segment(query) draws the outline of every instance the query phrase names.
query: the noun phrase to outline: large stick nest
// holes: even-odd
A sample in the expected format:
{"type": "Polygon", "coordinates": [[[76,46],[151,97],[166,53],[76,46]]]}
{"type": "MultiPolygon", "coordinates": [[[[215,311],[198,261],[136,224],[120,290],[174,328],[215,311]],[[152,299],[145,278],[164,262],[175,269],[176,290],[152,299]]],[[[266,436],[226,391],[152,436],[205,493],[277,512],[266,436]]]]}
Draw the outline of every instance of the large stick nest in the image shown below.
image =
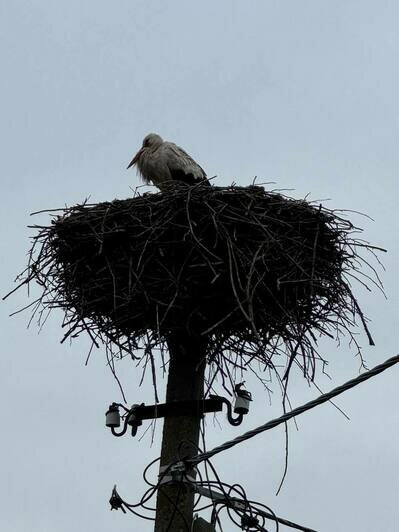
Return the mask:
{"type": "Polygon", "coordinates": [[[319,333],[335,337],[340,330],[352,333],[358,315],[371,342],[364,318],[351,290],[350,279],[358,274],[363,263],[358,250],[376,249],[355,238],[356,228],[335,212],[307,202],[295,200],[257,186],[228,188],[195,186],[177,188],[164,193],[137,195],[133,198],[91,205],[77,205],[54,215],[51,225],[39,228],[34,240],[30,263],[22,283],[37,281],[44,290],[39,302],[41,309],[59,307],[65,311],[66,337],[88,331],[95,343],[100,339],[130,352],[141,347],[147,357],[152,348],[162,347],[170,335],[208,336],[207,357],[225,377],[234,368],[250,367],[251,361],[260,361],[269,368],[276,364],[274,355],[285,353],[286,375],[294,359],[308,377],[313,377],[317,356],[315,340],[319,333]]]}

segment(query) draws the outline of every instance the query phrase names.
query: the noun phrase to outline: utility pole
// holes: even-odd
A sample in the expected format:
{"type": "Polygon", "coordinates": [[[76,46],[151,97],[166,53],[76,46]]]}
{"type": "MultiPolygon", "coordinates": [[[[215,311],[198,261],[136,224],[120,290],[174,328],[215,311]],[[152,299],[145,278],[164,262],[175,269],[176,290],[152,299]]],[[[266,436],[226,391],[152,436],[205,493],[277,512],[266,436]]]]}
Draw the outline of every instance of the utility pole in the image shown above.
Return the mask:
{"type": "MultiPolygon", "coordinates": [[[[166,398],[166,402],[193,400],[202,400],[204,393],[204,375],[206,362],[205,358],[207,339],[183,334],[177,334],[169,337],[167,341],[170,358],[166,398]]],[[[154,532],[186,532],[191,529],[193,520],[194,492],[181,485],[162,486],[158,489],[154,532]]],[[[166,417],[164,421],[160,467],[167,466],[180,459],[195,455],[199,441],[201,414],[195,412],[191,415],[176,417],[166,417]]]]}

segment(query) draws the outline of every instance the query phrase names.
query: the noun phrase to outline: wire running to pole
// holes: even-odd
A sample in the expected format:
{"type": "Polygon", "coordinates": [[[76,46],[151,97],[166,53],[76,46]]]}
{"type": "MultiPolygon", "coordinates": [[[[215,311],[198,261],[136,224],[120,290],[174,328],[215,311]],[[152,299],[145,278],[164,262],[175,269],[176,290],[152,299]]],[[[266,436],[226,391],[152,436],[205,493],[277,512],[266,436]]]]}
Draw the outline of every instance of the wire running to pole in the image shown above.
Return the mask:
{"type": "Polygon", "coordinates": [[[196,465],[205,460],[207,460],[213,456],[255,436],[258,434],[273,428],[319,405],[324,403],[346,391],[371,378],[391,367],[399,362],[399,355],[396,355],[370,370],[354,378],[311,401],[301,406],[296,408],[289,412],[241,435],[229,441],[206,452],[200,454],[186,461],[189,465],[196,465]]]}

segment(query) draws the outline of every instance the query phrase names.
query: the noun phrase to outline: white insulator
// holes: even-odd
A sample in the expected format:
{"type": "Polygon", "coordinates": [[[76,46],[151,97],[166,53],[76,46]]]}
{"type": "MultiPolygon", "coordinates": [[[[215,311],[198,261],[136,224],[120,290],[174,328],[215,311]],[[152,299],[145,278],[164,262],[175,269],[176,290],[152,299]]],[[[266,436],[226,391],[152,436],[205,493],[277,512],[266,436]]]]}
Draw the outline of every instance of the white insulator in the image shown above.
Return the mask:
{"type": "Polygon", "coordinates": [[[111,428],[112,427],[119,427],[120,425],[120,414],[118,408],[118,407],[111,405],[109,409],[106,413],[106,426],[111,428]]]}
{"type": "Polygon", "coordinates": [[[249,411],[249,407],[251,399],[247,397],[243,397],[242,395],[237,395],[236,398],[234,406],[234,413],[241,414],[247,414],[249,411]]]}

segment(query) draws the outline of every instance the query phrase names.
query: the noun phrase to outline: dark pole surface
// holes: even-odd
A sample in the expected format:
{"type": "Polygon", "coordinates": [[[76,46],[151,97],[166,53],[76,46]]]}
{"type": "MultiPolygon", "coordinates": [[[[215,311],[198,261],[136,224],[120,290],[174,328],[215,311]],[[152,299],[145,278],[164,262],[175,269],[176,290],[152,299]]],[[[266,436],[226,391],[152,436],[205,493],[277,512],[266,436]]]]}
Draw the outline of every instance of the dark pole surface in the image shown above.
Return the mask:
{"type": "MultiPolygon", "coordinates": [[[[168,338],[168,346],[170,358],[167,389],[166,394],[166,402],[199,399],[203,399],[206,339],[184,335],[180,335],[168,338]]],[[[193,514],[194,493],[181,486],[165,486],[158,490],[156,510],[155,532],[191,532],[193,514]]],[[[195,455],[196,451],[195,446],[199,443],[200,424],[201,416],[193,414],[189,416],[175,417],[166,417],[164,421],[160,466],[165,466],[182,458],[195,455]]]]}

